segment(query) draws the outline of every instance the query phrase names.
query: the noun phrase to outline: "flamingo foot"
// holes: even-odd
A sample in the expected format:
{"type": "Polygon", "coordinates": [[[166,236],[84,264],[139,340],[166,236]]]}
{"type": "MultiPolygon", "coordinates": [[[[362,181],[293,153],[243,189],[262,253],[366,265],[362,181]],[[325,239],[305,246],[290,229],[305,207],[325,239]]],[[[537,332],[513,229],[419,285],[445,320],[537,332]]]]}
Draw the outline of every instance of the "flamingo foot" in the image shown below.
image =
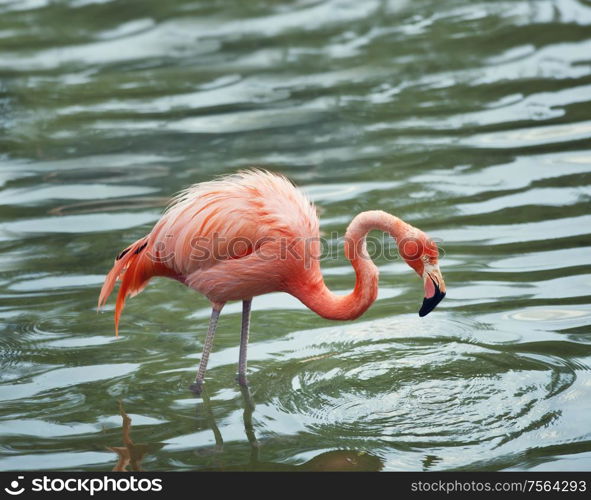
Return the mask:
{"type": "Polygon", "coordinates": [[[195,381],[195,383],[191,384],[189,388],[194,394],[198,396],[202,394],[203,389],[204,381],[195,381]]]}

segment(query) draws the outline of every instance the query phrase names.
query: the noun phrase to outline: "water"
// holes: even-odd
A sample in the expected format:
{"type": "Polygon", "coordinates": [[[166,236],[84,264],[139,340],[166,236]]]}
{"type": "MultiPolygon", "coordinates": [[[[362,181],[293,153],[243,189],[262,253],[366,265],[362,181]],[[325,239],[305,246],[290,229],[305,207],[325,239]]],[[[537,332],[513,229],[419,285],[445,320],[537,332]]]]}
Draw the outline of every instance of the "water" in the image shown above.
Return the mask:
{"type": "MultiPolygon", "coordinates": [[[[506,470],[591,470],[591,270],[589,263],[591,240],[591,4],[588,0],[490,1],[244,1],[4,0],[0,3],[0,401],[0,470],[143,468],[147,470],[506,470]],[[342,233],[355,213],[383,208],[440,238],[448,296],[432,315],[418,318],[423,285],[403,264],[380,257],[380,298],[359,321],[344,323],[323,321],[288,295],[272,295],[254,300],[249,370],[252,402],[234,382],[238,354],[240,304],[229,304],[223,312],[210,363],[205,398],[196,398],[187,389],[199,360],[209,312],[208,301],[174,281],[155,280],[143,294],[127,302],[119,339],[114,338],[111,301],[106,313],[97,315],[95,307],[102,279],[118,252],[148,231],[172,194],[189,184],[254,164],[287,174],[310,194],[319,207],[323,231],[342,233]]],[[[323,264],[327,281],[334,290],[350,290],[355,278],[341,251],[323,264]]]]}

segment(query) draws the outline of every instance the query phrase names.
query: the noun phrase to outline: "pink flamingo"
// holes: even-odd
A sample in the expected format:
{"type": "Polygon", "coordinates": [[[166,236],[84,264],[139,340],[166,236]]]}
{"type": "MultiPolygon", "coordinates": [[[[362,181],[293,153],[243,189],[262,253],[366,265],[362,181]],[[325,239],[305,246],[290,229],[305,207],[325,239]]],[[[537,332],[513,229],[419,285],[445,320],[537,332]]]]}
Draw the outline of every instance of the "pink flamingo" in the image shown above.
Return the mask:
{"type": "Polygon", "coordinates": [[[120,317],[127,296],[139,293],[153,276],[164,276],[175,279],[206,296],[212,304],[212,313],[201,359],[192,389],[199,394],[201,390],[219,316],[225,302],[243,300],[242,324],[239,357],[238,382],[246,386],[247,348],[252,297],[278,291],[290,293],[323,318],[336,320],[352,320],[362,315],[378,297],[378,270],[367,254],[365,237],[373,228],[388,233],[396,240],[400,254],[408,264],[424,281],[424,300],[418,315],[425,316],[445,297],[445,284],[439,268],[437,246],[426,234],[396,217],[382,211],[369,211],[358,214],[347,227],[344,250],[356,273],[356,283],[353,292],[343,296],[333,294],[324,283],[319,262],[321,252],[319,222],[314,205],[286,177],[260,170],[249,170],[208,182],[193,185],[178,195],[148,235],[138,240],[119,254],[106,278],[99,297],[99,308],[105,304],[117,281],[121,279],[115,310],[115,327],[117,336],[120,317]]]}

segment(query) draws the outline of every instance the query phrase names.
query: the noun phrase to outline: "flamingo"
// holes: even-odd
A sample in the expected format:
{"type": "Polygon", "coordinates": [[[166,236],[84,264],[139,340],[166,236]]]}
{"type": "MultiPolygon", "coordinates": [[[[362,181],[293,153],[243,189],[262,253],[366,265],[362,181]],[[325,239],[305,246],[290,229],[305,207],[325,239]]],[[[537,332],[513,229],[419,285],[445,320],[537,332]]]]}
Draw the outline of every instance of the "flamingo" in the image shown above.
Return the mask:
{"type": "Polygon", "coordinates": [[[99,309],[104,306],[117,281],[121,281],[115,307],[115,332],[118,337],[120,317],[127,297],[140,293],[152,277],[163,276],[177,280],[207,297],[213,306],[201,358],[194,383],[189,387],[199,395],[201,391],[220,313],[227,301],[242,301],[242,319],[237,380],[240,385],[247,386],[247,350],[252,297],[273,292],[287,292],[323,318],[334,320],[352,320],[361,316],[378,297],[378,269],[366,251],[366,234],[375,229],[385,232],[395,239],[401,256],[424,282],[424,299],[418,315],[424,317],[445,297],[446,287],[439,267],[437,245],[425,233],[400,219],[383,211],[375,210],[363,212],[354,217],[347,229],[344,240],[344,251],[356,274],[355,289],[347,295],[337,295],[329,290],[324,281],[319,263],[321,251],[319,220],[314,206],[302,191],[284,176],[262,170],[245,170],[218,179],[193,185],[178,194],[149,233],[119,253],[103,284],[98,301],[99,309]]]}

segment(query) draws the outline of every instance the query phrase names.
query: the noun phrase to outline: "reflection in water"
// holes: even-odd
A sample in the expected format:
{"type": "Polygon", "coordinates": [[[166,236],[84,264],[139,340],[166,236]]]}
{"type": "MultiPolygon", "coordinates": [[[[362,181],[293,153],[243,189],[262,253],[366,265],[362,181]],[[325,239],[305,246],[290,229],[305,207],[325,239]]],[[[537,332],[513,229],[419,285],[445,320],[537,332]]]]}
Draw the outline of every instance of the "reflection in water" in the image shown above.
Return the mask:
{"type": "MultiPolygon", "coordinates": [[[[249,444],[250,456],[248,463],[226,465],[223,457],[224,447],[223,437],[214,417],[212,404],[206,388],[201,393],[202,402],[201,406],[207,425],[213,433],[215,442],[214,448],[203,448],[194,450],[199,455],[213,456],[214,467],[199,469],[206,471],[242,471],[246,470],[261,471],[377,471],[381,470],[383,466],[382,461],[374,455],[363,451],[347,450],[333,450],[321,453],[301,465],[294,465],[277,462],[261,461],[260,456],[261,444],[256,438],[253,422],[253,415],[255,408],[255,404],[248,387],[241,387],[241,392],[243,407],[243,427],[246,439],[249,444]]],[[[135,444],[131,437],[132,420],[125,411],[123,403],[119,401],[119,412],[122,418],[122,434],[123,446],[108,446],[107,449],[116,453],[119,458],[112,471],[142,471],[141,463],[148,453],[153,453],[162,447],[162,443],[148,444],[135,444]]],[[[198,413],[201,408],[197,407],[198,413]]]]}
{"type": "MultiPolygon", "coordinates": [[[[240,387],[244,409],[243,416],[244,430],[251,450],[249,463],[229,466],[224,465],[220,460],[217,466],[206,470],[233,471],[242,471],[246,470],[257,471],[300,471],[323,472],[331,471],[358,472],[380,471],[383,467],[383,463],[377,456],[363,451],[347,450],[333,450],[321,453],[301,465],[294,465],[277,462],[267,462],[260,459],[261,444],[256,437],[253,422],[253,415],[255,408],[255,404],[248,387],[240,387]]],[[[213,417],[212,406],[207,390],[205,388],[201,395],[207,420],[213,432],[215,439],[215,450],[220,453],[223,449],[223,440],[222,435],[213,417]]]]}
{"type": "Polygon", "coordinates": [[[160,446],[145,444],[135,444],[131,437],[131,428],[132,420],[127,414],[124,409],[123,403],[119,400],[119,412],[122,418],[122,438],[124,446],[112,447],[106,447],[118,455],[118,463],[113,467],[112,471],[128,471],[128,466],[133,471],[142,471],[141,463],[148,451],[153,451],[160,446]]]}

